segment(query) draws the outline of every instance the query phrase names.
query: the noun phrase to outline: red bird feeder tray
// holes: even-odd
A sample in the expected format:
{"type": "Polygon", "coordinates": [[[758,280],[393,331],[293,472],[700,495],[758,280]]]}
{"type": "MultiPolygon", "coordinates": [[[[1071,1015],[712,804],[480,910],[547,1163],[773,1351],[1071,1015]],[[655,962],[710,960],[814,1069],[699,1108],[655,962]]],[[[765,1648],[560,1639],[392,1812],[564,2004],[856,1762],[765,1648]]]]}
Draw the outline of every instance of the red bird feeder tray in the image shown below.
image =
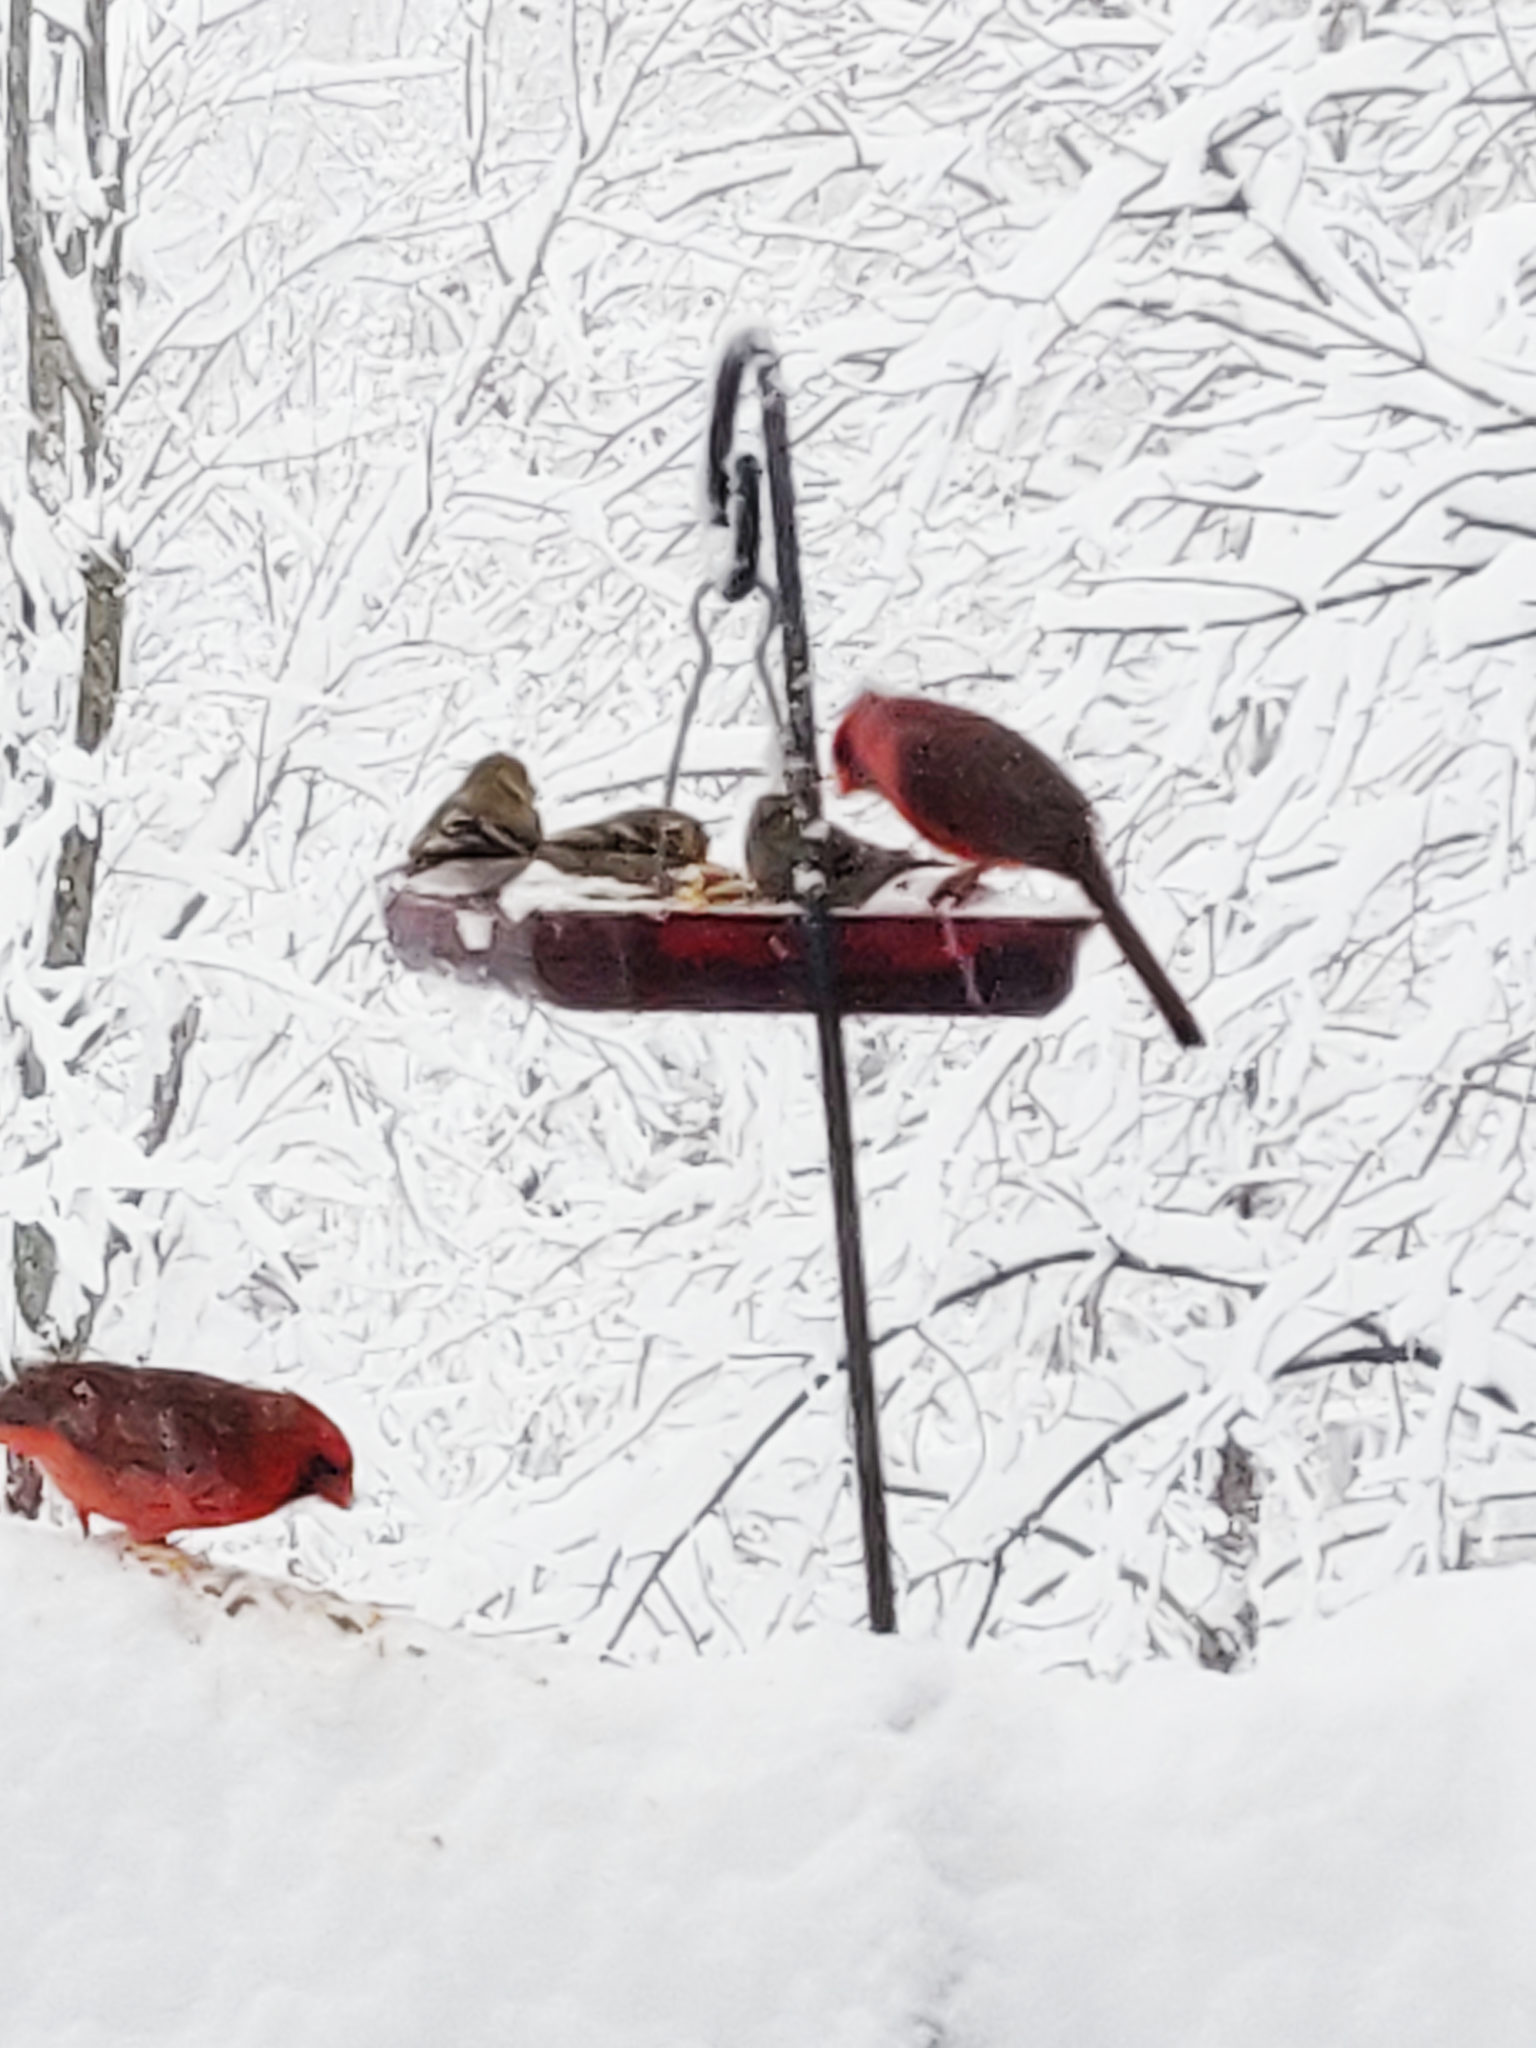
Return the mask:
{"type": "MultiPolygon", "coordinates": [[[[805,1012],[815,1005],[805,919],[795,910],[774,905],[681,907],[661,900],[516,907],[517,882],[500,897],[433,894],[406,881],[385,903],[385,922],[393,947],[410,967],[444,966],[460,977],[568,1008],[631,1011],[805,1012]]],[[[829,921],[836,933],[839,1005],[851,1013],[1040,1017],[1055,1008],[1072,988],[1077,945],[1093,920],[1076,916],[1021,917],[973,912],[941,913],[836,912],[829,921]]]]}

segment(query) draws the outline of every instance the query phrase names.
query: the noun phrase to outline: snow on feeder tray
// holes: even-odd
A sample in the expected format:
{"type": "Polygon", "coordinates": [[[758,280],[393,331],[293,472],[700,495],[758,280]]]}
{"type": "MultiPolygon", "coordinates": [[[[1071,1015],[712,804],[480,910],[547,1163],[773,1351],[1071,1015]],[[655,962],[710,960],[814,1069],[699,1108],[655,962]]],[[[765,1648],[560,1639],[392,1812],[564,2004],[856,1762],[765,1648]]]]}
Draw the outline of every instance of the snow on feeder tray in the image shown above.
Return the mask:
{"type": "MultiPolygon", "coordinates": [[[[386,878],[384,916],[391,943],[408,967],[442,967],[459,976],[564,1007],[598,1010],[803,1011],[814,1007],[805,918],[792,906],[752,900],[693,902],[611,882],[564,876],[536,860],[509,873],[509,864],[457,862],[417,875],[386,878]]],[[[930,867],[894,879],[861,910],[834,913],[839,1007],[853,1013],[1039,1017],[1057,1007],[1071,990],[1078,943],[1094,921],[1073,886],[1042,875],[1015,874],[1000,886],[990,881],[962,906],[937,912],[927,904],[937,873],[930,867]]]]}

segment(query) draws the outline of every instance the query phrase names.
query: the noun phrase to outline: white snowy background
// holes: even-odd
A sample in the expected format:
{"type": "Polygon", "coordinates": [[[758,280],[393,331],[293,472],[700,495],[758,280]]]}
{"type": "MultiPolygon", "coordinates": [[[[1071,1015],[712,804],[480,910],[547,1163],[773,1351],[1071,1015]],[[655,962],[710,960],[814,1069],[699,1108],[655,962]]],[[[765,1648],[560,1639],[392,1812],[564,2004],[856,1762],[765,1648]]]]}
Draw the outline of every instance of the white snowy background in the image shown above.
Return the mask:
{"type": "MultiPolygon", "coordinates": [[[[155,1838],[164,1911],[206,1945],[266,1884],[239,1847],[265,1782],[285,1868],[379,1888],[411,1847],[415,1794],[347,1820],[396,1735],[475,1812],[438,1936],[456,1998],[508,1971],[501,2007],[463,2005],[462,2038],[539,2043],[1171,2041],[1380,2037],[1513,2039],[1523,1774],[1499,1675],[1527,1700],[1523,1572],[1362,1597],[1534,1547],[1532,1189],[1525,1139],[1536,1069],[1532,781],[1536,8],[1521,4],[727,4],[114,0],[115,79],[130,168],[113,526],[133,558],[124,696],[100,756],[69,744],[78,619],[42,617],[23,687],[4,696],[5,1017],[46,1059],[45,1095],[0,1066],[0,1188],[59,1243],[58,1340],[95,1307],[91,1352],[299,1386],[343,1423],[360,1460],[352,1515],[307,1508],[198,1547],[218,1561],[498,1641],[378,1658],[302,1608],[207,1616],[186,1650],[177,1591],[42,1529],[3,1529],[13,1731],[79,1729],[11,1809],[34,1851],[77,1878],[142,1732],[168,1726],[226,1876],[205,1887],[190,1803],[159,1830],[153,1772],[128,1798],[115,1857],[155,1838]],[[814,1049],[803,1021],[563,1014],[406,973],[383,940],[377,880],[470,760],[500,746],[529,761],[550,824],[656,796],[698,653],[688,607],[717,560],[700,531],[700,438],[715,350],[757,320],[784,349],[821,720],[869,683],[973,705],[1028,730],[1091,792],[1126,900],[1202,1019],[1210,1048],[1181,1054],[1103,938],[1045,1023],[861,1020],[848,1025],[904,1644],[859,1642],[862,1600],[814,1049]],[[99,800],[107,831],[87,967],[42,967],[43,918],[61,829],[99,800]],[[169,1141],[141,1146],[170,1028],[195,1000],[199,1025],[169,1141]],[[1427,1815],[1355,1781],[1374,1744],[1427,1793],[1427,1815]],[[121,1705],[121,1740],[56,1716],[82,1685],[121,1705]],[[1356,1977],[1347,1910],[1369,1894],[1377,1942],[1356,1977]]],[[[751,657],[763,621],[704,600],[715,659],[680,790],[728,858],[773,761],[751,657]]],[[[113,1963],[77,1991],[80,2041],[128,2040],[88,2004],[134,1978],[134,1910],[95,1905],[113,1963]]],[[[7,492],[31,587],[69,590],[71,551],[7,492]]],[[[420,2040],[438,1979],[408,2008],[384,1989],[349,2038],[420,2040]]],[[[219,2039],[321,2038],[281,1995],[219,2039]]],[[[24,427],[14,318],[6,321],[7,473],[24,427]]],[[[397,1901],[372,1920],[380,1957],[409,1941],[397,1901]]],[[[97,206],[60,154],[53,201],[97,206]]],[[[869,803],[843,821],[900,837],[869,803]]]]}

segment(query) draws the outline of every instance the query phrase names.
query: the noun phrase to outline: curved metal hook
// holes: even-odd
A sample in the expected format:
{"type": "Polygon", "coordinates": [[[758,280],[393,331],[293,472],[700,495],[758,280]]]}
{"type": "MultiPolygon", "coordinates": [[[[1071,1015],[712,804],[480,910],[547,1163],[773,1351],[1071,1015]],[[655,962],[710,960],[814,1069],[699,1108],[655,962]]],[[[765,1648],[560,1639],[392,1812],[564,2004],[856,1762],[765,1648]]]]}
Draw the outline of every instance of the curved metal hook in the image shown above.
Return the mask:
{"type": "MultiPolygon", "coordinates": [[[[756,365],[775,552],[779,626],[782,634],[786,714],[785,755],[786,786],[802,827],[821,815],[809,657],[785,400],[780,383],[778,353],[762,330],[748,329],[727,344],[718,369],[708,437],[707,486],[716,524],[728,524],[732,490],[730,460],[742,380],[749,366],[756,365]]],[[[738,567],[741,563],[746,512],[739,510],[737,532],[738,567]]],[[[738,461],[738,476],[749,458],[738,461]]]]}

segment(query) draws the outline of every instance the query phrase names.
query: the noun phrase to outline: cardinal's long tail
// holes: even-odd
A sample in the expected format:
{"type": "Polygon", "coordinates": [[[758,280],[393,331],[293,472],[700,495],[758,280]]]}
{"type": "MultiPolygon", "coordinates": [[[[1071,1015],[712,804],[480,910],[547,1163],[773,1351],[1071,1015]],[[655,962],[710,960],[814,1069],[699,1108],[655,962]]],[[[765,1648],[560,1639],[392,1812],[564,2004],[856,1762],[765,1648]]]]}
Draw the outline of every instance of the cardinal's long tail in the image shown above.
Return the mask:
{"type": "Polygon", "coordinates": [[[1194,1017],[1120,903],[1107,874],[1090,874],[1079,879],[1126,959],[1141,980],[1180,1044],[1186,1047],[1204,1046],[1204,1037],[1194,1017]]]}

